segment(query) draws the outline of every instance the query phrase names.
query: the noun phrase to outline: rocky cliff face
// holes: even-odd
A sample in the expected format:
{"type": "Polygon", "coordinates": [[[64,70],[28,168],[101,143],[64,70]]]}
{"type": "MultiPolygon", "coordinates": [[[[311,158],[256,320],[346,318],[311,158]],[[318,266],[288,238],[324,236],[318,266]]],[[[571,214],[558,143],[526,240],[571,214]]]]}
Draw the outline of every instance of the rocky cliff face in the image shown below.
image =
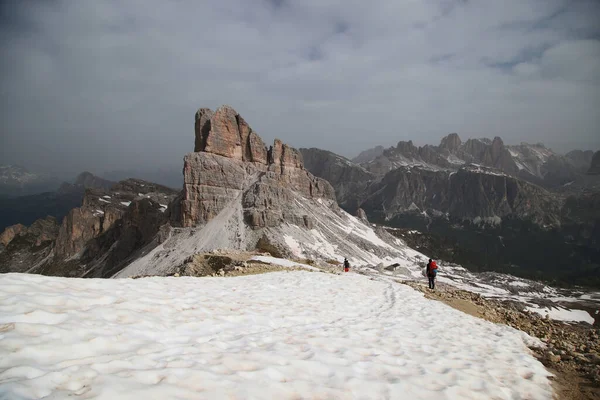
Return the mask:
{"type": "Polygon", "coordinates": [[[550,193],[536,186],[491,169],[469,165],[461,168],[458,172],[438,171],[406,167],[397,169],[385,175],[383,179],[370,187],[370,192],[361,205],[369,215],[380,221],[389,220],[404,213],[421,214],[429,218],[440,217],[471,221],[477,223],[486,223],[497,224],[506,218],[526,219],[540,225],[560,224],[558,218],[559,204],[550,193]]]}
{"type": "Polygon", "coordinates": [[[28,228],[19,224],[6,228],[0,236],[0,273],[15,272],[27,272],[48,261],[52,255],[53,245],[58,235],[59,229],[59,225],[54,217],[45,217],[47,218],[37,220],[28,228]]]}
{"type": "Polygon", "coordinates": [[[77,176],[73,185],[77,187],[82,187],[85,189],[100,189],[109,190],[115,183],[115,182],[98,177],[89,172],[85,171],[77,176]]]}
{"type": "Polygon", "coordinates": [[[67,214],[59,225],[55,218],[50,217],[36,221],[28,228],[18,225],[7,228],[1,236],[4,247],[0,253],[1,272],[32,272],[52,275],[71,276],[105,276],[106,271],[124,261],[136,249],[145,244],[168,220],[168,205],[176,195],[176,191],[141,180],[131,179],[114,184],[110,190],[101,189],[105,181],[91,180],[84,176],[88,184],[98,187],[86,190],[81,206],[73,209],[67,214]],[[91,184],[92,181],[101,184],[91,184]]]}
{"type": "Polygon", "coordinates": [[[202,108],[197,111],[195,119],[195,152],[206,152],[242,161],[266,164],[267,160],[267,150],[262,140],[249,126],[245,121],[234,109],[229,106],[222,106],[214,112],[206,108],[202,108]]]}
{"type": "Polygon", "coordinates": [[[311,173],[328,181],[335,189],[336,195],[340,206],[347,210],[354,210],[357,208],[361,198],[361,194],[365,192],[369,182],[375,178],[375,175],[365,169],[365,168],[331,152],[314,148],[309,149],[300,149],[306,167],[311,173]]]}
{"type": "Polygon", "coordinates": [[[587,173],[591,175],[600,175],[600,151],[596,151],[598,152],[594,153],[592,159],[590,163],[590,167],[587,173]]]}

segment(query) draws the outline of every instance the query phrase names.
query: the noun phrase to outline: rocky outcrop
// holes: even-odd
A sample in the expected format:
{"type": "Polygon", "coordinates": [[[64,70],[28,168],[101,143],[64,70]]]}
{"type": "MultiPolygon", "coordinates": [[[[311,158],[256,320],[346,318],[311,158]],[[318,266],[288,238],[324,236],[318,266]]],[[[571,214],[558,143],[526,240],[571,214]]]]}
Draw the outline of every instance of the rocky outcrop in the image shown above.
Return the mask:
{"type": "Polygon", "coordinates": [[[0,236],[0,242],[3,246],[7,246],[14,238],[15,237],[26,231],[27,229],[24,225],[20,224],[15,224],[17,225],[10,226],[5,229],[0,236]]]}
{"type": "Polygon", "coordinates": [[[85,171],[77,176],[74,183],[75,186],[80,186],[86,189],[92,188],[95,189],[102,189],[107,190],[116,183],[96,176],[89,172],[85,171]]]}
{"type": "MultiPolygon", "coordinates": [[[[59,234],[56,240],[55,253],[58,258],[65,259],[74,256],[83,250],[90,241],[109,231],[117,224],[121,224],[134,216],[139,219],[144,217],[144,213],[139,211],[152,211],[159,210],[162,215],[167,211],[168,205],[176,195],[175,191],[166,187],[137,179],[129,179],[113,185],[109,192],[98,190],[88,190],[81,207],[73,209],[64,219],[61,225],[59,234]]],[[[145,218],[153,220],[148,213],[145,218]]],[[[163,224],[167,220],[166,215],[163,224]]]]}
{"type": "Polygon", "coordinates": [[[500,137],[495,137],[490,146],[485,148],[481,161],[483,165],[499,169],[501,171],[514,175],[518,174],[518,169],[510,153],[500,137]]]}
{"type": "Polygon", "coordinates": [[[251,130],[248,137],[250,153],[250,160],[261,164],[265,164],[268,162],[267,157],[267,152],[265,151],[266,147],[263,141],[257,133],[251,130]]]}
{"type": "Polygon", "coordinates": [[[200,108],[196,114],[195,131],[195,152],[205,152],[215,154],[234,159],[249,162],[266,163],[267,155],[267,150],[259,136],[255,134],[246,122],[234,109],[229,106],[222,106],[214,112],[206,108],[200,108]]]}
{"type": "Polygon", "coordinates": [[[180,204],[179,214],[172,214],[172,221],[173,225],[190,226],[205,223],[217,215],[224,208],[234,195],[238,194],[244,187],[246,172],[244,164],[225,157],[204,153],[188,153],[184,158],[184,188],[180,204]]]}
{"type": "Polygon", "coordinates": [[[171,222],[175,225],[186,227],[206,224],[222,212],[238,196],[243,202],[245,222],[254,228],[273,227],[285,222],[306,225],[311,223],[302,215],[296,215],[287,208],[287,204],[297,195],[310,198],[335,199],[334,191],[329,183],[312,175],[304,168],[302,153],[277,139],[268,151],[262,140],[233,108],[225,105],[213,112],[207,109],[200,109],[196,115],[196,152],[184,156],[184,190],[179,201],[179,211],[171,216],[171,222]]]}
{"type": "Polygon", "coordinates": [[[418,148],[415,146],[411,140],[407,141],[400,141],[397,143],[396,150],[398,152],[404,156],[408,158],[413,158],[418,157],[419,153],[418,148]]]}
{"type": "Polygon", "coordinates": [[[365,211],[361,208],[359,208],[356,213],[357,218],[358,218],[365,223],[369,223],[367,215],[365,211]]]}
{"type": "Polygon", "coordinates": [[[35,246],[40,246],[44,243],[52,242],[58,237],[59,231],[59,225],[56,218],[49,216],[45,218],[36,221],[27,229],[26,234],[31,236],[35,246]]]}
{"type": "Polygon", "coordinates": [[[0,248],[0,273],[15,272],[25,272],[49,260],[52,254],[53,244],[58,234],[59,226],[54,217],[48,217],[35,221],[31,226],[27,228],[22,225],[13,226],[6,229],[1,236],[3,245],[0,248]]]}
{"type": "Polygon", "coordinates": [[[461,139],[457,133],[452,133],[441,139],[440,148],[440,149],[447,150],[451,153],[454,153],[459,150],[462,143],[461,139]]]}
{"type": "Polygon", "coordinates": [[[488,147],[491,143],[491,141],[482,139],[468,139],[464,144],[462,148],[462,155],[467,162],[474,162],[483,158],[483,155],[488,147]]]}
{"type": "Polygon", "coordinates": [[[587,173],[591,175],[600,175],[600,151],[597,151],[593,156],[592,158],[590,167],[587,173]]]}
{"type": "Polygon", "coordinates": [[[64,219],[60,229],[58,237],[56,241],[56,248],[55,250],[57,257],[67,258],[76,254],[83,248],[88,241],[97,236],[102,232],[102,223],[100,215],[95,215],[91,209],[82,207],[73,209],[64,219]]]}
{"type": "Polygon", "coordinates": [[[121,218],[104,233],[88,242],[82,252],[81,259],[88,266],[84,277],[110,277],[124,267],[128,261],[135,258],[139,252],[144,253],[143,248],[147,246],[151,248],[161,243],[169,235],[170,229],[167,216],[159,204],[147,198],[133,200],[121,218]]]}
{"type": "Polygon", "coordinates": [[[4,231],[0,236],[0,243],[5,246],[8,246],[16,238],[28,236],[28,241],[32,243],[35,246],[40,246],[42,243],[52,241],[56,239],[58,234],[59,225],[54,217],[49,216],[45,218],[37,220],[29,227],[19,224],[8,227],[4,231]]]}
{"type": "Polygon", "coordinates": [[[211,129],[211,119],[213,115],[213,111],[207,108],[201,108],[196,112],[195,119],[195,146],[194,151],[196,152],[201,151],[206,148],[206,141],[211,129]]]}
{"type": "Polygon", "coordinates": [[[28,229],[12,228],[5,232],[5,239],[13,236],[0,256],[0,263],[4,265],[2,272],[32,272],[44,274],[64,276],[90,276],[105,277],[116,268],[122,267],[122,263],[136,250],[153,240],[163,225],[167,223],[169,213],[168,206],[175,197],[178,192],[165,187],[136,179],[130,179],[114,184],[110,190],[102,189],[101,181],[91,180],[84,176],[85,181],[79,184],[93,185],[97,188],[87,189],[79,207],[71,209],[59,225],[54,217],[37,220],[28,229]]]}

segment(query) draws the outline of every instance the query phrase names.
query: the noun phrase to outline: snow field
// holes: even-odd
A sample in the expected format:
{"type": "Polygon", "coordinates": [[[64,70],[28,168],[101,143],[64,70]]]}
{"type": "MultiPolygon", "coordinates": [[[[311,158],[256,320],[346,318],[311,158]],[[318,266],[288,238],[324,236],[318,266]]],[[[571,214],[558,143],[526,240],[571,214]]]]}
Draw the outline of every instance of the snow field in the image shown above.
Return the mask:
{"type": "Polygon", "coordinates": [[[20,274],[1,275],[0,281],[0,398],[20,399],[76,397],[82,399],[134,399],[145,398],[200,399],[295,399],[299,398],[372,399],[482,399],[549,399],[552,394],[546,369],[531,355],[524,342],[533,339],[508,327],[479,320],[424,297],[407,286],[354,274],[336,275],[294,271],[233,278],[158,278],[103,280],[69,279],[20,274]]]}

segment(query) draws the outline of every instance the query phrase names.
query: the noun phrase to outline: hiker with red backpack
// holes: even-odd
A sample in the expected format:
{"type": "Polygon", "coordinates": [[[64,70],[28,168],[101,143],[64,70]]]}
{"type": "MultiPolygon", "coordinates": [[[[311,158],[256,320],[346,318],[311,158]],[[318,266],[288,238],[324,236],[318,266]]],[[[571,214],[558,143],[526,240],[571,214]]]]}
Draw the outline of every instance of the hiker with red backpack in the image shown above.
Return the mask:
{"type": "Polygon", "coordinates": [[[431,259],[429,259],[429,261],[427,265],[426,273],[429,281],[429,289],[435,289],[435,278],[437,274],[437,265],[435,261],[431,259]]]}

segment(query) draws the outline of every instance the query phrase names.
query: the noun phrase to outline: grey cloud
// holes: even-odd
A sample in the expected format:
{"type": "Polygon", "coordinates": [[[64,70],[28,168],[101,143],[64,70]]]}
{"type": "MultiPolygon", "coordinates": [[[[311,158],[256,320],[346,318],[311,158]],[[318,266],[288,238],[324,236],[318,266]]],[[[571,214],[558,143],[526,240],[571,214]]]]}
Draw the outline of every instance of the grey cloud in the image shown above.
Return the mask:
{"type": "Polygon", "coordinates": [[[600,46],[598,24],[600,6],[593,0],[435,1],[401,2],[391,0],[368,4],[362,1],[312,0],[297,2],[283,0],[199,2],[187,0],[169,2],[144,0],[79,2],[57,1],[1,2],[0,48],[3,61],[0,70],[2,137],[0,163],[14,162],[58,173],[176,165],[193,146],[193,114],[198,107],[232,104],[267,142],[277,137],[295,146],[323,147],[350,156],[367,147],[410,139],[420,143],[435,143],[448,132],[459,132],[464,138],[499,135],[509,143],[542,141],[563,151],[577,147],[600,148],[600,46]]]}

